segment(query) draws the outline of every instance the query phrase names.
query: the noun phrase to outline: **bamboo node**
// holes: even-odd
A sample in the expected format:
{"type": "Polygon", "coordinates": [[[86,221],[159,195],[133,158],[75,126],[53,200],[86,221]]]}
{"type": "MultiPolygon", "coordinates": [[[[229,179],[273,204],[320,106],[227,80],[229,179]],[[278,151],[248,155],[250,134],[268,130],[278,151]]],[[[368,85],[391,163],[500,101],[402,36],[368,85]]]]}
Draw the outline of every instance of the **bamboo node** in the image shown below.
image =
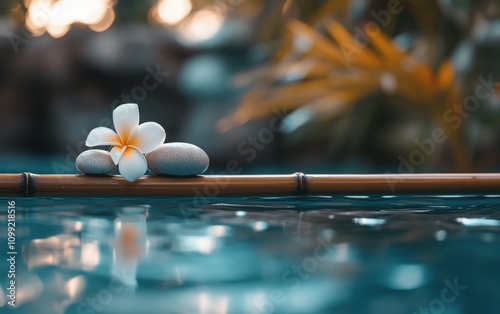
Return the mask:
{"type": "Polygon", "coordinates": [[[299,195],[303,195],[307,194],[307,178],[305,174],[301,172],[296,172],[294,173],[296,176],[296,193],[299,195]]]}

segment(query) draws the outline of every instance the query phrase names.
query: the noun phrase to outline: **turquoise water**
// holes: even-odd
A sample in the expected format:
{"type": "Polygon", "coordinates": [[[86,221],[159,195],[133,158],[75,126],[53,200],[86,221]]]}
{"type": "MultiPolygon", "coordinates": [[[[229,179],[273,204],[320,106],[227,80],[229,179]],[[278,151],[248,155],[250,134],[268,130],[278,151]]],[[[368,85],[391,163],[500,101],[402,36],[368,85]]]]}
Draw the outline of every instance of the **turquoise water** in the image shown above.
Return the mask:
{"type": "MultiPolygon", "coordinates": [[[[0,283],[3,293],[0,297],[0,313],[293,313],[455,313],[500,313],[500,196],[432,196],[277,197],[196,199],[186,198],[112,198],[90,199],[66,198],[12,198],[16,203],[16,309],[7,307],[8,265],[2,257],[0,283]]],[[[7,252],[7,198],[1,218],[1,252],[7,252]]]]}

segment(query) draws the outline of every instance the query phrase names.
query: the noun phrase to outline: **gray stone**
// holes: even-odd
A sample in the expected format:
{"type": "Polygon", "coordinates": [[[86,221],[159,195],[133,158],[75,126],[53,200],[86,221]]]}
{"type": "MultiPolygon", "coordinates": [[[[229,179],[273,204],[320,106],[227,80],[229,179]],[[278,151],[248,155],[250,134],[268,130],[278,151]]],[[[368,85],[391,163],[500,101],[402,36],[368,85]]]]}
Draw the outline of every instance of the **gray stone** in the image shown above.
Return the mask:
{"type": "Polygon", "coordinates": [[[93,149],[82,152],[77,158],[75,163],[78,170],[84,174],[93,175],[101,175],[108,174],[112,172],[117,168],[113,161],[109,152],[104,150],[93,149]]]}
{"type": "Polygon", "coordinates": [[[209,157],[202,149],[192,144],[177,142],[164,144],[154,151],[146,155],[149,170],[156,174],[178,176],[192,176],[202,174],[209,167],[209,157]]]}

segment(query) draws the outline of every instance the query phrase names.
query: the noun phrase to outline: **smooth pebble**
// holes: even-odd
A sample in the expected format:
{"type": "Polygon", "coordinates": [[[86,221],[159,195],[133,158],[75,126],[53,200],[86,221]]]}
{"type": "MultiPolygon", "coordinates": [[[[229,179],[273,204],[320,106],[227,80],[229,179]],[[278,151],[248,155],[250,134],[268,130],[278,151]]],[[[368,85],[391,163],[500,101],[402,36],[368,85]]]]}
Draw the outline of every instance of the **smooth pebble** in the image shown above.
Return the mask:
{"type": "Polygon", "coordinates": [[[164,144],[154,151],[146,155],[149,170],[156,174],[178,176],[192,176],[202,174],[209,167],[209,157],[202,149],[195,145],[187,143],[175,142],[164,144]]]}
{"type": "Polygon", "coordinates": [[[78,170],[84,174],[93,175],[101,175],[108,174],[112,172],[117,168],[113,161],[109,152],[104,150],[93,149],[82,152],[77,158],[75,163],[78,170]]]}

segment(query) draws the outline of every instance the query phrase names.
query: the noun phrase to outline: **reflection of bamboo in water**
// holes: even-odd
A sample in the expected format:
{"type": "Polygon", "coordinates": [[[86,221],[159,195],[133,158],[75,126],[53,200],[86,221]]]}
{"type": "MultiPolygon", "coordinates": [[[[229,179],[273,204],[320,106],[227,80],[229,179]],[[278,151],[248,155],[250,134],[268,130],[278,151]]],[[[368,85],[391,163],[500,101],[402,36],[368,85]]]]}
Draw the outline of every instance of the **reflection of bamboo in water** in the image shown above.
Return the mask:
{"type": "Polygon", "coordinates": [[[422,193],[497,193],[500,185],[500,174],[487,173],[467,174],[394,174],[372,175],[308,175],[301,173],[286,175],[213,175],[179,178],[156,176],[144,176],[135,182],[128,182],[120,176],[51,175],[39,175],[28,173],[20,174],[0,174],[0,195],[5,196],[178,196],[211,197],[231,195],[280,195],[383,194],[422,193]]]}

